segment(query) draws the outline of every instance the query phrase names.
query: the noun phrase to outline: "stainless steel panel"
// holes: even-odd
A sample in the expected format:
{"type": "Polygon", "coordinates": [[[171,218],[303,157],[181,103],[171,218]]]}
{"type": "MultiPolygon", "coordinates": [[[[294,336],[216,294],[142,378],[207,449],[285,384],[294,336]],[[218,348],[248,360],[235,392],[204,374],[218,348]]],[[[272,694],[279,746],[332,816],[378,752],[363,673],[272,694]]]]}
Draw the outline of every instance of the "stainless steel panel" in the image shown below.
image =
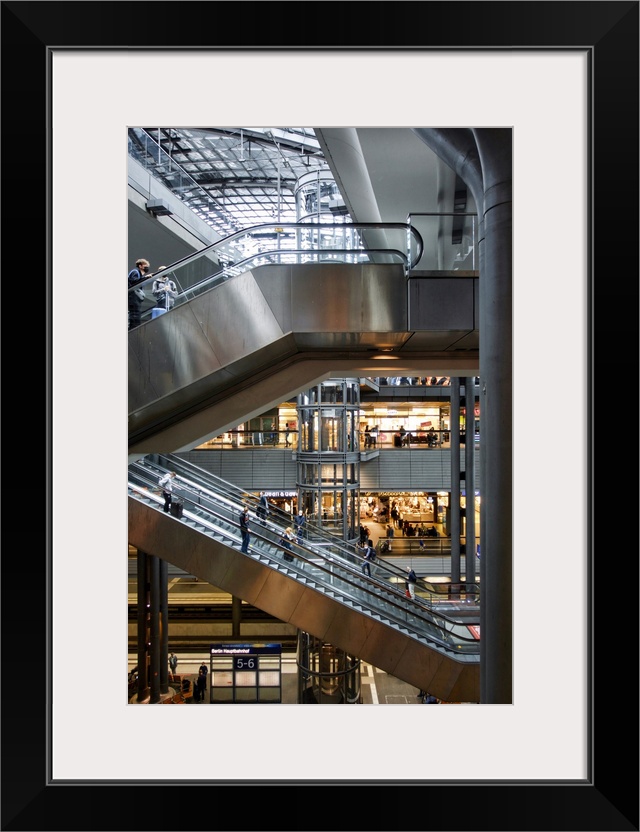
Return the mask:
{"type": "Polygon", "coordinates": [[[406,329],[406,281],[402,267],[395,265],[377,265],[319,264],[298,266],[293,270],[294,278],[291,289],[292,329],[299,333],[311,332],[332,334],[341,333],[352,334],[354,344],[362,332],[395,332],[404,333],[406,329]]]}

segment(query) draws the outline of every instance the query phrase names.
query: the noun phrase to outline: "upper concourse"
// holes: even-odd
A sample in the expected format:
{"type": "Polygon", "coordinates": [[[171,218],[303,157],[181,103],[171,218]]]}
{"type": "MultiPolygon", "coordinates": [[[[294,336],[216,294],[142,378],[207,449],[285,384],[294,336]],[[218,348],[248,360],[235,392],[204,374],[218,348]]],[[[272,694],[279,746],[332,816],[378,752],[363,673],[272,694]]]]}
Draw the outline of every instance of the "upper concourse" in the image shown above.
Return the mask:
{"type": "MultiPolygon", "coordinates": [[[[478,375],[479,362],[478,280],[469,251],[473,246],[473,199],[462,182],[410,129],[315,130],[327,164],[354,222],[402,222],[417,226],[424,241],[424,252],[416,268],[409,271],[396,264],[319,263],[295,265],[264,265],[250,269],[173,311],[171,315],[144,324],[129,334],[129,454],[186,450],[329,377],[378,376],[384,363],[386,375],[478,375]],[[188,354],[176,346],[168,351],[167,344],[189,344],[188,354]],[[456,210],[460,218],[438,215],[456,210]]],[[[170,189],[171,182],[147,175],[148,159],[129,155],[129,262],[143,256],[150,258],[152,271],[181,259],[220,239],[220,234],[170,189]]],[[[383,231],[367,231],[369,244],[380,245],[383,231]]],[[[248,135],[238,136],[240,154],[249,155],[248,135]]],[[[334,191],[328,194],[327,205],[338,202],[334,191]]],[[[296,190],[291,178],[286,188],[296,190]]]]}

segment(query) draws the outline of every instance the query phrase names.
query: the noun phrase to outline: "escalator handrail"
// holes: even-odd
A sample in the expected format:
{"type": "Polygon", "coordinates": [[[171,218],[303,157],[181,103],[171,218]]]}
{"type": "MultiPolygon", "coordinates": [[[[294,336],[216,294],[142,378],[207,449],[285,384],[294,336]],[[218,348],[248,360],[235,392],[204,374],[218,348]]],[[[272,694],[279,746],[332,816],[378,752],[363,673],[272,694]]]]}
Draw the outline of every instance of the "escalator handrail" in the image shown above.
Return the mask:
{"type": "MultiPolygon", "coordinates": [[[[137,486],[141,492],[145,491],[147,496],[157,488],[157,481],[155,477],[155,471],[153,479],[150,477],[148,469],[138,461],[129,466],[132,473],[137,471],[137,476],[147,484],[142,487],[137,486]]],[[[422,611],[430,616],[435,616],[440,619],[444,624],[439,628],[448,631],[447,625],[459,627],[459,622],[451,619],[445,614],[440,612],[436,612],[416,599],[417,600],[411,602],[422,611]]],[[[410,599],[405,599],[403,594],[389,583],[376,581],[378,587],[384,587],[385,592],[389,592],[397,598],[401,599],[400,603],[396,603],[392,598],[388,603],[394,604],[403,610],[406,610],[406,602],[410,599]]],[[[235,495],[233,501],[224,496],[225,501],[229,504],[227,508],[231,511],[239,512],[241,505],[247,502],[246,493],[240,489],[236,489],[238,493],[235,495]]],[[[348,559],[346,563],[342,557],[340,567],[346,569],[352,576],[357,578],[359,591],[363,589],[361,583],[365,576],[361,575],[359,567],[352,566],[348,559]]],[[[331,566],[336,566],[336,561],[327,557],[322,549],[317,549],[308,543],[301,547],[309,551],[313,556],[321,561],[328,561],[331,566]]],[[[219,500],[221,497],[212,490],[208,490],[207,496],[219,500]]],[[[365,585],[365,592],[374,596],[378,590],[371,590],[367,583],[365,585]]],[[[223,481],[230,491],[236,488],[231,484],[223,481]]],[[[237,525],[237,521],[225,519],[225,522],[237,525]]],[[[159,496],[154,499],[159,504],[162,502],[159,496]]],[[[199,510],[205,510],[204,506],[198,504],[199,510]]],[[[422,613],[415,609],[414,614],[419,615],[422,613]]],[[[474,643],[475,639],[469,639],[470,643],[474,643]]],[[[277,529],[279,533],[281,529],[278,525],[277,529]]],[[[324,567],[325,572],[329,567],[324,567]]],[[[300,549],[300,543],[296,545],[300,549]]],[[[177,480],[182,478],[178,475],[177,480]]],[[[254,529],[252,533],[257,534],[254,529]]]]}
{"type": "Polygon", "coordinates": [[[225,280],[225,272],[243,266],[245,271],[249,263],[261,257],[292,254],[299,255],[318,255],[370,253],[389,254],[399,257],[406,270],[414,268],[422,255],[424,247],[422,238],[417,229],[406,223],[270,223],[249,227],[234,233],[199,250],[183,257],[167,266],[163,270],[155,272],[128,289],[129,293],[139,289],[149,289],[159,274],[167,275],[205,256],[219,253],[232,242],[243,237],[249,237],[266,229],[301,230],[309,231],[310,228],[320,228],[324,231],[332,229],[381,230],[402,230],[414,237],[416,242],[416,255],[411,259],[410,252],[404,253],[392,248],[335,249],[329,248],[296,249],[292,250],[275,248],[256,253],[230,266],[222,266],[220,270],[205,277],[192,286],[180,288],[176,302],[176,307],[182,299],[189,299],[195,295],[187,296],[198,286],[198,293],[211,287],[211,282],[215,279],[225,280]]]}
{"type": "MultiPolygon", "coordinates": [[[[173,455],[161,455],[155,472],[158,477],[168,470],[188,471],[190,477],[199,478],[202,482],[197,486],[205,489],[210,485],[227,494],[233,499],[246,503],[256,512],[258,504],[258,497],[187,461],[173,455]]],[[[323,541],[325,545],[329,544],[343,559],[360,567],[362,563],[362,557],[354,554],[354,546],[331,534],[311,521],[307,521],[307,533],[319,544],[323,541]]],[[[389,583],[396,579],[403,588],[406,580],[406,572],[391,561],[376,559],[376,570],[387,574],[389,583]]],[[[429,605],[442,602],[442,593],[432,589],[419,579],[419,587],[430,594],[428,598],[420,597],[420,600],[429,605]]],[[[279,517],[283,528],[292,523],[291,516],[272,505],[269,511],[279,517]]],[[[479,596],[479,585],[470,584],[464,594],[479,596]]],[[[153,464],[146,458],[131,465],[142,465],[146,468],[153,464]]]]}
{"type": "MultiPolygon", "coordinates": [[[[418,628],[402,615],[407,612],[406,606],[389,599],[381,599],[376,593],[375,588],[365,586],[365,576],[358,575],[356,571],[347,576],[334,572],[334,576],[338,576],[339,580],[351,586],[360,593],[364,592],[370,600],[368,614],[412,632],[413,636],[435,645],[456,656],[474,657],[478,654],[479,646],[475,638],[459,634],[464,625],[447,621],[445,616],[435,612],[415,610],[411,610],[412,618],[421,620],[423,628],[418,628]],[[394,615],[389,611],[389,606],[399,611],[394,615]],[[453,641],[446,641],[446,634],[453,641]],[[441,623],[437,623],[434,618],[439,619],[441,623]],[[463,650],[464,646],[470,650],[463,650]]],[[[211,533],[226,538],[223,542],[227,545],[239,545],[240,541],[223,528],[209,520],[185,510],[186,517],[211,533]]],[[[157,511],[162,512],[161,499],[157,496],[149,493],[148,489],[129,482],[129,495],[142,501],[154,503],[157,511]]],[[[301,557],[297,551],[295,556],[330,576],[333,568],[338,567],[341,571],[344,567],[333,562],[326,564],[311,560],[307,557],[301,557]]],[[[340,593],[335,583],[324,583],[316,578],[311,580],[307,577],[304,583],[308,586],[314,583],[323,589],[329,589],[334,599],[340,593]]],[[[273,559],[268,551],[260,548],[260,556],[268,560],[271,566],[280,567],[279,561],[273,559]]],[[[361,597],[357,597],[359,607],[365,610],[361,597]]],[[[234,522],[222,517],[226,525],[234,522]]],[[[275,542],[266,540],[267,546],[273,546],[275,542]]],[[[251,550],[255,554],[255,543],[251,550]]],[[[253,532],[255,537],[263,537],[253,532]]],[[[348,598],[342,590],[343,598],[348,598]]]]}

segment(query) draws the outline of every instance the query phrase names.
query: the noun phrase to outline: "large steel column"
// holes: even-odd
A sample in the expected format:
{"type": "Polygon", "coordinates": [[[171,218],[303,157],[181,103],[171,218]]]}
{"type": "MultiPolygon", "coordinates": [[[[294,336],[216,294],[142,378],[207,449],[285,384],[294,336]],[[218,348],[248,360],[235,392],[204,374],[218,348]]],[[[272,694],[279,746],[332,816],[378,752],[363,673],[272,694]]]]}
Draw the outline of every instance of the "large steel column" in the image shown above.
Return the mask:
{"type": "Polygon", "coordinates": [[[242,611],[242,599],[232,595],[232,638],[240,638],[240,634],[242,611]]]}
{"type": "Polygon", "coordinates": [[[150,686],[150,704],[157,704],[160,700],[160,679],[159,675],[160,663],[160,579],[159,558],[155,556],[149,556],[150,572],[150,609],[151,639],[150,686]]]}
{"type": "Polygon", "coordinates": [[[484,244],[481,249],[481,271],[479,283],[480,313],[480,356],[482,436],[480,450],[485,491],[482,495],[482,506],[487,508],[482,515],[480,568],[482,592],[481,615],[481,701],[496,704],[512,703],[512,577],[513,573],[512,554],[512,488],[512,350],[512,131],[508,129],[474,129],[484,178],[484,244]]]}
{"type": "Polygon", "coordinates": [[[466,506],[465,513],[466,520],[465,527],[465,566],[466,580],[469,584],[475,582],[475,540],[476,536],[475,523],[475,412],[474,378],[465,378],[465,492],[466,496],[465,501],[466,506]]]}
{"type": "Polygon", "coordinates": [[[460,534],[461,530],[460,515],[460,473],[461,469],[460,462],[460,379],[456,377],[451,377],[450,432],[451,486],[449,514],[449,528],[451,544],[451,581],[453,585],[460,582],[461,573],[460,568],[460,534]]]}
{"type": "Polygon", "coordinates": [[[512,132],[509,128],[469,129],[436,129],[414,128],[414,132],[452,168],[472,190],[479,214],[479,307],[482,438],[480,449],[483,486],[481,509],[481,702],[495,704],[512,703],[512,509],[512,151],[512,132]]]}
{"type": "Polygon", "coordinates": [[[168,566],[167,561],[161,558],[159,579],[160,585],[160,690],[163,694],[168,693],[168,566]]]}
{"type": "Polygon", "coordinates": [[[149,696],[148,657],[147,647],[148,641],[148,606],[149,588],[147,571],[147,554],[138,549],[137,554],[137,658],[138,670],[137,701],[141,702],[149,696]]]}

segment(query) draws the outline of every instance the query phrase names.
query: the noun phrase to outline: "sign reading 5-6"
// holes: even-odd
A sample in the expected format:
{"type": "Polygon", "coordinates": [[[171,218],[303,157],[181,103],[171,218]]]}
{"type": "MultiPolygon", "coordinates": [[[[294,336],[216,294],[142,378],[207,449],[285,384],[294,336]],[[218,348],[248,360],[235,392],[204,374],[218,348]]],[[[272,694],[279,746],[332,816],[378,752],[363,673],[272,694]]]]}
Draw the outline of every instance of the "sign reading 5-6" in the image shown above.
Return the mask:
{"type": "Polygon", "coordinates": [[[257,655],[246,654],[244,655],[239,655],[234,657],[234,669],[238,671],[247,670],[253,670],[257,669],[257,655]]]}

